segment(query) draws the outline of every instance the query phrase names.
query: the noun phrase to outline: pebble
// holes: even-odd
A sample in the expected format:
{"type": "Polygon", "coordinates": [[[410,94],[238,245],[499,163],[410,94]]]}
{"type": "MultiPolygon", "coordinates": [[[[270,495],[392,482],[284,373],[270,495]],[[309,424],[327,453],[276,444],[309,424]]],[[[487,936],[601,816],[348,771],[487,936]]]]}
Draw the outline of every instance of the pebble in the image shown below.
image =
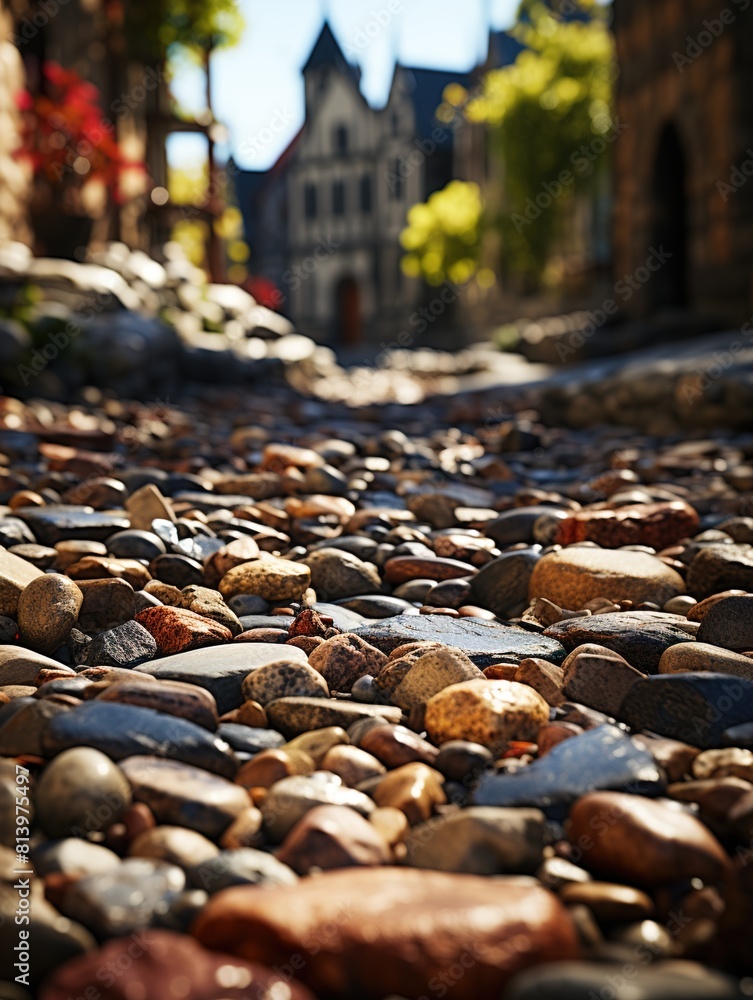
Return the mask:
{"type": "Polygon", "coordinates": [[[38,781],[36,792],[36,819],[48,836],[60,838],[72,836],[84,837],[101,831],[120,820],[131,804],[131,789],[120,768],[99,750],[83,746],[76,746],[61,753],[45,767],[38,781]]]}
{"type": "Polygon", "coordinates": [[[412,826],[428,820],[437,807],[444,805],[447,801],[443,786],[444,778],[441,773],[421,762],[411,762],[395,769],[379,779],[372,793],[374,801],[380,808],[389,807],[396,808],[403,812],[412,826]]]}
{"type": "Polygon", "coordinates": [[[174,902],[186,885],[185,875],[179,867],[157,860],[145,858],[126,858],[115,871],[89,875],[72,883],[65,891],[61,904],[62,913],[77,921],[100,937],[116,937],[133,934],[149,926],[157,914],[174,902]]]}
{"type": "Polygon", "coordinates": [[[18,598],[18,622],[22,640],[33,648],[43,653],[52,653],[62,644],[77,621],[83,600],[83,596],[78,586],[65,576],[55,573],[46,573],[29,582],[18,598]]]}
{"type": "Polygon", "coordinates": [[[536,809],[509,809],[477,806],[467,808],[448,816],[414,827],[406,839],[406,861],[412,867],[478,875],[533,874],[542,862],[546,829],[544,813],[536,809]]]}
{"type": "Polygon", "coordinates": [[[327,751],[321,762],[321,769],[336,774],[347,787],[356,787],[361,782],[385,773],[386,769],[385,765],[375,756],[358,747],[346,745],[336,745],[327,751]]]}
{"type": "MultiPolygon", "coordinates": [[[[268,643],[240,644],[230,643],[225,645],[193,650],[157,658],[136,668],[138,672],[144,672],[160,680],[164,679],[196,684],[208,690],[216,700],[218,711],[221,715],[240,706],[245,699],[242,692],[243,681],[251,670],[279,660],[282,652],[280,645],[268,643]]],[[[286,645],[284,652],[285,659],[306,664],[307,660],[303,651],[286,645]]]]}
{"type": "Polygon", "coordinates": [[[254,700],[263,706],[276,699],[289,696],[329,697],[329,689],[323,676],[311,666],[294,660],[281,659],[257,668],[248,674],[242,685],[243,698],[254,700]]]}
{"type": "Polygon", "coordinates": [[[628,693],[621,708],[621,718],[635,730],[643,729],[705,750],[720,746],[725,731],[753,720],[753,681],[721,673],[687,672],[664,674],[647,678],[636,683],[628,693]]]}
{"type": "Polygon", "coordinates": [[[753,651],[753,595],[742,595],[722,598],[713,605],[704,616],[697,634],[698,641],[738,652],[753,651]]]}
{"type": "Polygon", "coordinates": [[[484,567],[470,580],[470,589],[473,599],[502,619],[508,619],[519,616],[527,607],[529,590],[533,571],[540,557],[540,553],[532,549],[505,553],[484,567]]]}
{"type": "Polygon", "coordinates": [[[572,843],[579,845],[582,855],[582,864],[594,874],[641,887],[654,887],[697,878],[710,884],[722,878],[729,869],[730,862],[723,848],[703,823],[676,803],[652,801],[643,797],[618,792],[602,791],[584,796],[573,805],[568,820],[568,836],[572,843]]]}
{"type": "Polygon", "coordinates": [[[309,655],[309,664],[318,671],[325,680],[330,690],[334,692],[350,692],[355,682],[365,675],[376,676],[387,662],[386,654],[357,634],[348,632],[326,640],[309,655]]]}
{"type": "Polygon", "coordinates": [[[193,864],[188,872],[188,881],[194,888],[201,889],[211,895],[232,886],[245,885],[260,885],[268,888],[295,885],[298,880],[294,871],[279,858],[251,847],[244,847],[233,850],[221,851],[201,862],[193,864]]]}
{"type": "Polygon", "coordinates": [[[227,600],[241,594],[250,594],[271,602],[300,599],[311,584],[311,573],[308,567],[300,563],[269,556],[246,562],[229,570],[219,582],[219,592],[227,600]]]}
{"type": "Polygon", "coordinates": [[[278,968],[298,952],[307,956],[297,975],[305,983],[336,1000],[352,997],[404,996],[407,989],[418,997],[426,984],[455,967],[466,971],[457,977],[454,993],[457,1000],[500,995],[515,973],[549,959],[577,958],[580,949],[572,922],[555,896],[534,884],[489,880],[476,876],[401,868],[378,867],[329,872],[268,894],[240,887],[210,900],[193,927],[196,938],[208,948],[224,947],[246,959],[264,961],[278,968]],[[517,933],[526,939],[526,948],[510,948],[509,941],[517,933]],[[305,947],[305,941],[316,941],[316,953],[305,947]],[[406,954],[406,939],[414,944],[406,954]],[[333,933],[321,934],[323,925],[333,933]]]}
{"type": "Polygon", "coordinates": [[[192,866],[201,864],[216,856],[219,852],[215,844],[200,833],[180,826],[172,826],[165,824],[146,830],[135,837],[128,846],[128,856],[151,858],[176,865],[186,871],[192,866]]]}
{"type": "Polygon", "coordinates": [[[24,559],[11,553],[5,549],[0,549],[0,615],[16,618],[19,600],[22,593],[33,581],[43,577],[42,572],[24,559]]]}
{"type": "Polygon", "coordinates": [[[79,961],[70,963],[57,970],[46,983],[40,1000],[66,1000],[70,997],[81,997],[87,1000],[86,991],[95,988],[101,1000],[133,1000],[137,997],[178,997],[182,1000],[212,1000],[221,995],[227,1000],[303,1000],[313,1000],[313,996],[305,987],[258,963],[248,963],[218,951],[206,950],[191,937],[161,929],[148,929],[139,933],[138,946],[129,938],[119,938],[106,942],[100,950],[79,961]],[[96,975],[107,969],[118,969],[119,975],[96,975]]]}
{"type": "Polygon", "coordinates": [[[559,524],[555,540],[560,544],[566,545],[582,541],[592,541],[603,548],[614,549],[626,546],[643,545],[659,550],[669,547],[681,539],[696,534],[699,524],[699,516],[693,507],[682,501],[622,505],[614,509],[605,508],[597,509],[588,508],[571,514],[559,524]]]}
{"type": "Polygon", "coordinates": [[[335,869],[388,864],[392,858],[388,845],[375,826],[352,809],[341,805],[319,805],[308,811],[289,832],[277,852],[277,859],[301,875],[306,875],[313,870],[324,871],[335,869]]]}
{"type": "Polygon", "coordinates": [[[562,607],[574,609],[595,598],[605,597],[614,600],[629,600],[635,603],[650,602],[662,605],[685,590],[685,583],[678,573],[653,556],[637,552],[621,551],[618,559],[612,550],[572,546],[560,551],[547,554],[536,563],[530,581],[529,598],[543,597],[562,607]]]}
{"type": "Polygon", "coordinates": [[[391,701],[406,711],[416,707],[423,707],[436,694],[451,685],[480,678],[483,674],[462,651],[450,648],[426,650],[413,664],[392,693],[391,701]]]}
{"type": "Polygon", "coordinates": [[[484,773],[472,795],[473,804],[485,806],[536,806],[555,817],[561,817],[575,800],[591,792],[603,789],[633,789],[645,795],[656,796],[664,790],[665,780],[646,744],[613,725],[602,725],[558,743],[544,757],[513,773],[484,773]]]}
{"type": "Polygon", "coordinates": [[[161,681],[155,684],[149,676],[136,674],[112,682],[104,681],[94,685],[94,689],[86,692],[86,699],[95,698],[101,702],[137,705],[170,715],[181,717],[212,732],[218,728],[218,715],[215,700],[209,692],[196,685],[173,681],[161,681]]]}
{"type": "Polygon", "coordinates": [[[277,781],[270,789],[260,806],[263,817],[265,833],[273,843],[281,843],[303,816],[316,806],[326,805],[346,806],[367,817],[376,808],[373,800],[361,792],[345,786],[337,776],[323,771],[318,771],[310,775],[293,775],[277,781]]]}
{"type": "Polygon", "coordinates": [[[115,760],[139,754],[159,754],[224,775],[233,775],[236,763],[228,746],[214,735],[192,721],[135,705],[110,703],[97,699],[56,715],[47,722],[42,733],[42,744],[46,754],[54,754],[81,744],[94,747],[115,760]]]}
{"type": "Polygon", "coordinates": [[[370,594],[380,590],[381,582],[377,568],[371,563],[364,562],[355,555],[342,549],[332,548],[323,548],[312,553],[305,562],[310,570],[310,584],[315,590],[320,601],[332,601],[364,594],[370,594]]]}
{"type": "Polygon", "coordinates": [[[485,679],[467,681],[452,685],[431,698],[426,706],[425,723],[430,739],[438,744],[457,739],[468,739],[496,752],[503,750],[510,740],[534,740],[539,727],[549,719],[549,707],[541,696],[531,688],[509,681],[491,681],[485,679]]]}
{"type": "Polygon", "coordinates": [[[719,644],[713,644],[702,641],[695,641],[669,647],[662,655],[659,665],[659,673],[668,674],[695,671],[719,673],[753,680],[753,658],[733,652],[719,644]]]}
{"type": "Polygon", "coordinates": [[[547,637],[533,635],[521,629],[468,619],[451,619],[444,616],[401,616],[362,626],[355,630],[355,634],[388,654],[404,644],[423,640],[434,641],[460,649],[476,666],[483,668],[504,658],[519,660],[536,656],[558,662],[564,659],[565,652],[561,644],[547,637]]]}
{"type": "Polygon", "coordinates": [[[687,630],[689,626],[683,627],[674,616],[653,612],[644,611],[615,614],[600,614],[587,618],[572,619],[555,624],[546,629],[545,635],[557,640],[569,651],[585,644],[595,644],[605,647],[624,658],[630,666],[642,672],[654,674],[658,671],[660,660],[665,650],[675,644],[688,644],[693,637],[687,630]]]}
{"type": "Polygon", "coordinates": [[[149,631],[155,640],[159,651],[163,656],[184,652],[230,641],[233,633],[228,628],[189,610],[163,606],[144,609],[136,614],[136,621],[149,631]]]}
{"type": "Polygon", "coordinates": [[[622,657],[606,648],[585,644],[574,649],[563,663],[563,693],[570,700],[584,704],[608,715],[618,716],[623,701],[631,687],[645,675],[633,667],[622,657]]]}
{"type": "Polygon", "coordinates": [[[753,549],[750,545],[730,544],[704,546],[699,550],[690,564],[687,574],[687,592],[699,600],[721,592],[738,588],[746,592],[753,592],[753,549]]]}
{"type": "Polygon", "coordinates": [[[134,799],[147,805],[159,823],[184,826],[211,839],[218,837],[250,804],[246,791],[238,785],[201,768],[154,756],[133,756],[122,761],[121,769],[131,786],[134,799]]]}

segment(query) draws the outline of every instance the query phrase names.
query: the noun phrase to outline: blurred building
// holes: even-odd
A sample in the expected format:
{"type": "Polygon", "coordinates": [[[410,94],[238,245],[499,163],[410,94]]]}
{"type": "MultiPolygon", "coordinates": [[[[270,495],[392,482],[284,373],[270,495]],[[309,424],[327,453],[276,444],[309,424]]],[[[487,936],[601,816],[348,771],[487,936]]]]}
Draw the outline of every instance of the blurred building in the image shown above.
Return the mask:
{"type": "Polygon", "coordinates": [[[753,13],[753,6],[743,0],[730,0],[726,5],[712,0],[614,0],[614,27],[620,71],[617,87],[617,114],[628,127],[615,144],[614,274],[618,280],[644,267],[652,246],[673,254],[630,303],[636,313],[689,307],[739,324],[753,315],[753,13]]]}
{"type": "Polygon", "coordinates": [[[403,275],[400,264],[402,252],[398,239],[409,207],[448,183],[453,175],[453,129],[434,117],[447,84],[465,80],[459,73],[396,65],[386,106],[378,110],[370,107],[361,93],[359,68],[349,64],[329,25],[325,24],[303,69],[306,107],[305,124],[272,168],[263,172],[239,171],[236,183],[251,253],[249,267],[253,274],[273,280],[283,297],[283,306],[300,328],[324,341],[355,345],[363,340],[376,341],[406,327],[424,292],[421,283],[403,275]]]}

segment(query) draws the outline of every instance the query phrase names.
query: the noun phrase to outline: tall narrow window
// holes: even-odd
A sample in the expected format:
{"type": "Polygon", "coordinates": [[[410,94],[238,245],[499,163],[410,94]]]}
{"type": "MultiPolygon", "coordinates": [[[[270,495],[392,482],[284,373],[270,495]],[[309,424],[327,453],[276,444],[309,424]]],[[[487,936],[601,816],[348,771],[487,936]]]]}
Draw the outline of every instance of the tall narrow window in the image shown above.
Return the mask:
{"type": "Polygon", "coordinates": [[[304,211],[306,219],[314,219],[317,214],[317,190],[314,184],[306,184],[304,188],[304,211]]]}
{"type": "Polygon", "coordinates": [[[399,156],[393,163],[393,172],[389,179],[388,184],[390,191],[390,196],[392,200],[402,200],[404,187],[403,166],[402,160],[399,156]]]}
{"type": "Polygon", "coordinates": [[[334,140],[335,151],[339,154],[344,154],[348,152],[349,144],[349,138],[347,126],[341,125],[335,129],[334,140]]]}
{"type": "Polygon", "coordinates": [[[362,214],[369,214],[372,210],[372,188],[371,177],[365,174],[360,181],[360,206],[362,214]]]}
{"type": "Polygon", "coordinates": [[[333,183],[332,190],[332,202],[333,214],[339,216],[343,215],[345,212],[345,187],[343,181],[337,181],[333,183]]]}

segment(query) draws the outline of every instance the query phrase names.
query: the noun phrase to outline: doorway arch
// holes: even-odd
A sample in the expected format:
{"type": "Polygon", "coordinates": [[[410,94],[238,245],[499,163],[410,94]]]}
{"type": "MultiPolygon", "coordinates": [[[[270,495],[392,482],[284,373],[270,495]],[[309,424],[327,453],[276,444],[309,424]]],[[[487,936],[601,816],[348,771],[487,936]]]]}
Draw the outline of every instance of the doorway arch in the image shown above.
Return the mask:
{"type": "Polygon", "coordinates": [[[652,277],[650,288],[651,305],[654,310],[681,308],[688,306],[687,255],[687,178],[686,157],[682,142],[674,124],[670,122],[665,125],[660,135],[655,156],[652,183],[652,246],[658,249],[663,246],[665,251],[673,255],[652,277]]]}
{"type": "Polygon", "coordinates": [[[336,288],[336,311],[338,340],[341,345],[352,346],[360,344],[362,335],[361,298],[361,290],[355,278],[351,276],[346,276],[339,281],[336,288]]]}

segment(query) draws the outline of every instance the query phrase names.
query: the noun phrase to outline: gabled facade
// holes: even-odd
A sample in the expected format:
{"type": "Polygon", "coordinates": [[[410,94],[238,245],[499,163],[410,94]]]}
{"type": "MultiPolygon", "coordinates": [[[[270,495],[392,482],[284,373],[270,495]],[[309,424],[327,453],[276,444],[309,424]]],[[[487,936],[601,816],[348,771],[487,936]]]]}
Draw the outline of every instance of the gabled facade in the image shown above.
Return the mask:
{"type": "Polygon", "coordinates": [[[241,172],[237,189],[251,249],[250,271],[274,281],[285,299],[282,306],[301,329],[325,343],[352,344],[395,337],[395,330],[409,329],[410,316],[422,300],[422,284],[401,274],[399,234],[404,226],[408,208],[448,182],[453,174],[453,133],[433,117],[445,87],[463,74],[396,66],[386,106],[373,110],[361,95],[359,70],[348,63],[327,23],[303,69],[307,113],[300,133],[269,172],[241,172]]]}

